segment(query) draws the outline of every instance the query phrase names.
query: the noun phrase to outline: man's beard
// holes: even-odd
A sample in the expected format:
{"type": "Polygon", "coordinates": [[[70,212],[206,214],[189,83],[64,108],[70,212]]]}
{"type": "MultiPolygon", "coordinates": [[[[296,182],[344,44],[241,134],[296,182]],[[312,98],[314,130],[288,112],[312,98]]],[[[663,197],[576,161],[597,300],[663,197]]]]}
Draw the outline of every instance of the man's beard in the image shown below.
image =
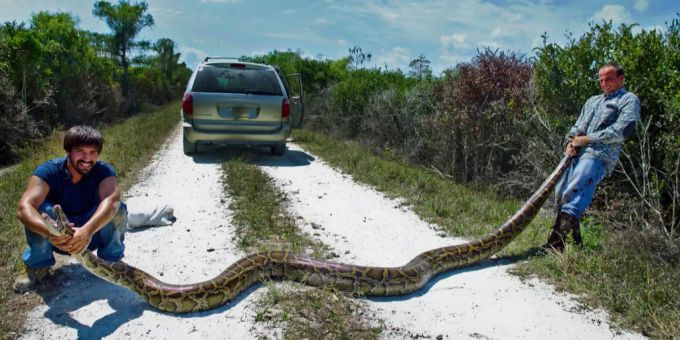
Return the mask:
{"type": "Polygon", "coordinates": [[[87,162],[80,160],[74,162],[73,160],[69,158],[69,161],[75,170],[82,176],[84,176],[88,174],[92,169],[94,165],[94,162],[90,161],[91,162],[87,162]],[[90,164],[90,167],[86,169],[81,169],[78,165],[80,164],[90,164]]]}

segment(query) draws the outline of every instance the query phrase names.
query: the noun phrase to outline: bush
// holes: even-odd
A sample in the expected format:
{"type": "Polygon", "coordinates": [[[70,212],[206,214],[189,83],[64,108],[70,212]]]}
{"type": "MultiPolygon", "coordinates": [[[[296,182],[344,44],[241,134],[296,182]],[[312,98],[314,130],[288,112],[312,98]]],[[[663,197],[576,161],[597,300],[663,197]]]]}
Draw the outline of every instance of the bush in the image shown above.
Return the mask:
{"type": "Polygon", "coordinates": [[[599,68],[607,62],[618,62],[625,70],[626,88],[637,94],[641,101],[643,121],[637,126],[638,133],[626,143],[621,164],[614,175],[598,191],[594,205],[603,208],[619,206],[624,207],[639,207],[639,209],[627,209],[609,210],[610,223],[624,225],[633,218],[638,226],[654,224],[672,238],[677,238],[680,224],[680,186],[678,172],[680,164],[680,57],[680,18],[675,18],[666,28],[665,33],[655,30],[634,32],[635,25],[620,25],[616,30],[610,22],[590,26],[590,30],[578,39],[572,38],[566,47],[544,41],[544,46],[537,49],[537,59],[535,65],[535,81],[542,108],[547,112],[546,120],[564,134],[575,120],[582,105],[589,96],[599,93],[596,75],[599,68]]]}
{"type": "Polygon", "coordinates": [[[427,120],[428,131],[434,148],[441,151],[432,159],[436,165],[463,181],[473,181],[478,180],[493,181],[498,175],[512,170],[512,158],[521,148],[522,136],[514,132],[515,122],[523,119],[529,102],[528,87],[532,72],[532,64],[520,54],[494,51],[487,49],[474,58],[472,62],[459,64],[455,71],[447,73],[445,77],[435,85],[437,115],[427,120]]]}

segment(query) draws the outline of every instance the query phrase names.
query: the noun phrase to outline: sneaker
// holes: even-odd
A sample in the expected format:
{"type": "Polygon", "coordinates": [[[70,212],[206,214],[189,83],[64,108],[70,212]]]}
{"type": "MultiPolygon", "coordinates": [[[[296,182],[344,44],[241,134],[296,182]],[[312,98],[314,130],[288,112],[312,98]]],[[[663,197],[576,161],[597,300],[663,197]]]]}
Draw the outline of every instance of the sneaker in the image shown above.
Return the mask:
{"type": "Polygon", "coordinates": [[[26,268],[26,272],[19,275],[15,280],[13,287],[14,291],[21,294],[28,292],[32,290],[36,287],[39,282],[42,282],[49,278],[53,273],[51,268],[47,267],[48,268],[40,268],[34,269],[26,268]]]}

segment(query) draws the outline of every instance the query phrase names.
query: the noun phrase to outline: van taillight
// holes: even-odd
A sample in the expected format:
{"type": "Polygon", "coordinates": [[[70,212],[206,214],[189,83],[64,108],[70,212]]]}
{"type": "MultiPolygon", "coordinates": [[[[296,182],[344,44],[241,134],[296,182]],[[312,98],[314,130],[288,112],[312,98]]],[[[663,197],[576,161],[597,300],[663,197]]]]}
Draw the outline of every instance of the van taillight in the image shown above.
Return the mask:
{"type": "Polygon", "coordinates": [[[182,107],[183,113],[189,115],[193,115],[193,99],[190,93],[185,93],[183,97],[182,103],[182,107]]]}
{"type": "Polygon", "coordinates": [[[289,101],[288,99],[284,99],[282,103],[282,111],[281,116],[282,118],[286,118],[289,117],[290,111],[290,106],[289,101]]]}

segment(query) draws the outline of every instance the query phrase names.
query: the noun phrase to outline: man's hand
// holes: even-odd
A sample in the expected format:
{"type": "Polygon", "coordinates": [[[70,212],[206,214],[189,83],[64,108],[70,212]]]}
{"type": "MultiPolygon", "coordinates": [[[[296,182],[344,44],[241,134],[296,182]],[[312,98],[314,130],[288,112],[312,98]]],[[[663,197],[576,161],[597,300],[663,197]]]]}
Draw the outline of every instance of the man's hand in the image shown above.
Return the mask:
{"type": "MultiPolygon", "coordinates": [[[[55,236],[50,233],[47,236],[49,242],[56,247],[61,250],[68,253],[70,248],[68,244],[72,237],[68,235],[55,236]]],[[[50,217],[46,214],[44,212],[41,216],[43,220],[48,220],[55,225],[57,223],[50,217]]],[[[75,225],[69,222],[67,227],[73,230],[75,225]]]]}
{"type": "Polygon", "coordinates": [[[68,242],[71,238],[71,237],[67,235],[59,236],[53,236],[49,235],[48,238],[49,242],[54,246],[59,249],[65,252],[69,252],[70,247],[68,246],[68,242]]]}
{"type": "Polygon", "coordinates": [[[81,228],[74,228],[74,234],[72,238],[67,242],[68,252],[71,254],[78,254],[84,250],[89,244],[91,240],[92,236],[88,228],[84,228],[80,227],[81,228]]]}
{"type": "Polygon", "coordinates": [[[585,146],[589,144],[589,139],[586,134],[582,136],[578,136],[571,138],[569,144],[568,142],[565,150],[565,154],[573,157],[577,154],[578,150],[578,148],[585,146]]]}

